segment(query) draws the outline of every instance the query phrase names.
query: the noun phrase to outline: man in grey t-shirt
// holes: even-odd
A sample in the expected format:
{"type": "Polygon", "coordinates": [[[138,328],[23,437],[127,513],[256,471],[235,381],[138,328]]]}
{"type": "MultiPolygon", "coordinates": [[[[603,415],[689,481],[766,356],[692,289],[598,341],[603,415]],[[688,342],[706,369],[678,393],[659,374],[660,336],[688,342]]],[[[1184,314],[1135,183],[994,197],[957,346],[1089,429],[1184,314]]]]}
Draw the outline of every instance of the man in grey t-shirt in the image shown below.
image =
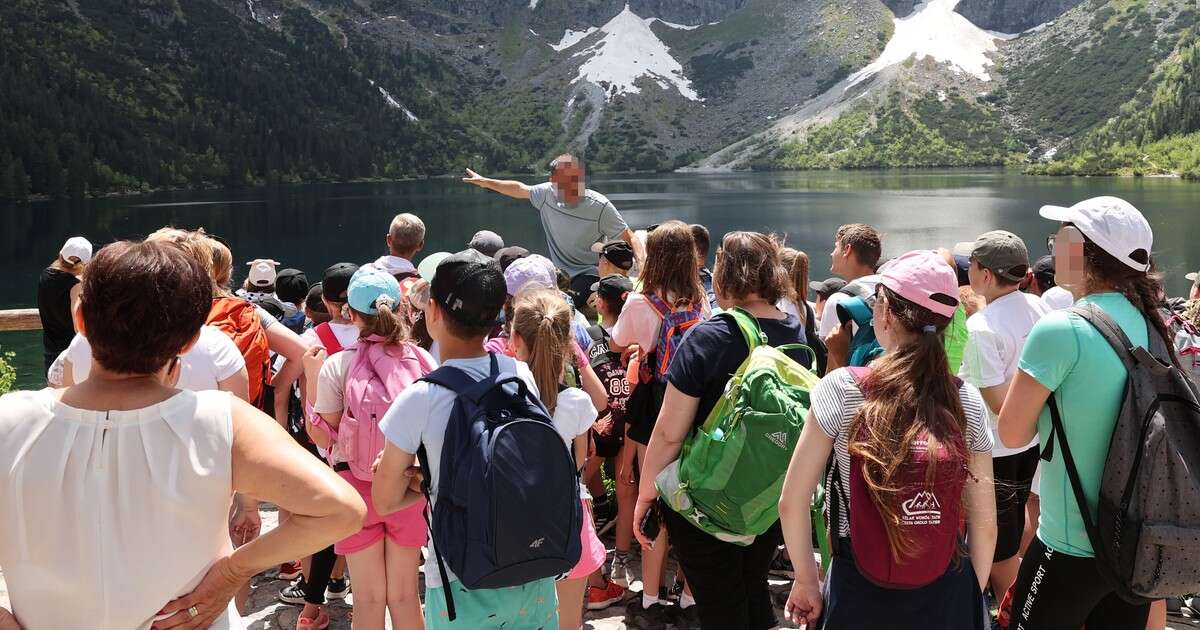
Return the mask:
{"type": "Polygon", "coordinates": [[[629,242],[639,260],[645,260],[644,246],[635,236],[613,204],[604,196],[594,191],[586,189],[583,165],[579,159],[571,155],[561,155],[552,162],[549,182],[532,186],[517,181],[492,179],[483,177],[468,169],[462,181],[518,199],[527,199],[539,213],[546,235],[551,261],[570,276],[572,289],[578,297],[578,304],[582,309],[591,293],[591,285],[599,280],[597,265],[598,257],[591,247],[596,243],[619,239],[629,242]]]}

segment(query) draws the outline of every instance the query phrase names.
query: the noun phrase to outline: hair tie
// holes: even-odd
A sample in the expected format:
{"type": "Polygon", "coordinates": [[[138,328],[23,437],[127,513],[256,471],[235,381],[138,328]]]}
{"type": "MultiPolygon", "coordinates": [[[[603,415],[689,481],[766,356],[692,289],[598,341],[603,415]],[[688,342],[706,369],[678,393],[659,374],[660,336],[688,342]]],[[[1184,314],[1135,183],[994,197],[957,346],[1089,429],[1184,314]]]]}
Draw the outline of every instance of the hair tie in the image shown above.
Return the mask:
{"type": "Polygon", "coordinates": [[[936,326],[932,325],[925,325],[922,329],[924,333],[929,334],[935,334],[937,331],[936,326]]]}
{"type": "Polygon", "coordinates": [[[373,306],[378,310],[392,310],[396,302],[388,295],[381,295],[374,300],[373,306]]]}

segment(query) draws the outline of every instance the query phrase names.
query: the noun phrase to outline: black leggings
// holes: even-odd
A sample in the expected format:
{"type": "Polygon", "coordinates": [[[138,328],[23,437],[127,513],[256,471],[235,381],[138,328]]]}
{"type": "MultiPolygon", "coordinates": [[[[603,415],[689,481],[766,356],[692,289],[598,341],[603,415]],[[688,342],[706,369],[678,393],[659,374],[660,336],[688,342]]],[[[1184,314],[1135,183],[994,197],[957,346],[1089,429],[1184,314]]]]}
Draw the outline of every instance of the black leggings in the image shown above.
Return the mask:
{"type": "Polygon", "coordinates": [[[334,546],[330,546],[312,555],[309,574],[305,579],[305,602],[310,604],[321,605],[325,604],[325,594],[337,556],[334,550],[334,546]]]}
{"type": "Polygon", "coordinates": [[[696,601],[702,628],[713,629],[765,630],[778,626],[768,586],[768,570],[783,536],[778,522],[747,547],[721,541],[696,527],[683,517],[660,503],[663,518],[687,581],[696,601]]]}
{"type": "Polygon", "coordinates": [[[1098,572],[1094,558],[1072,556],[1048,548],[1036,537],[1024,556],[1014,589],[1009,630],[1078,630],[1085,625],[1087,630],[1140,630],[1145,627],[1149,612],[1149,604],[1135,605],[1120,599],[1105,582],[1098,572]]]}
{"type": "MultiPolygon", "coordinates": [[[[310,569],[305,578],[305,602],[310,604],[321,605],[325,604],[325,594],[337,557],[333,545],[317,552],[311,556],[310,569]]],[[[309,439],[302,440],[299,434],[292,434],[299,444],[314,456],[323,461],[315,445],[309,439]]]]}

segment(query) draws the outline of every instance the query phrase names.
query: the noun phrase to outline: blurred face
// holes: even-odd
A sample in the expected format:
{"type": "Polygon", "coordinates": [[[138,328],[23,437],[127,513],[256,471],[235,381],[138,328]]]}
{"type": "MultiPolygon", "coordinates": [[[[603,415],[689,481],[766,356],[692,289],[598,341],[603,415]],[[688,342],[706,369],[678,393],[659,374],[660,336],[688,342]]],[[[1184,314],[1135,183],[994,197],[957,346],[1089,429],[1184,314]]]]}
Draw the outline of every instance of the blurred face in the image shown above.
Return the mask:
{"type": "Polygon", "coordinates": [[[992,279],[990,272],[981,267],[975,258],[971,256],[968,270],[968,274],[971,289],[976,293],[983,294],[988,288],[992,279]]]}
{"type": "Polygon", "coordinates": [[[835,245],[831,253],[832,262],[830,271],[835,275],[842,275],[845,265],[843,249],[840,241],[835,240],[835,245]]]}
{"type": "Polygon", "coordinates": [[[557,166],[551,174],[550,181],[554,184],[557,191],[565,200],[573,200],[582,197],[585,189],[584,172],[581,164],[575,160],[567,160],[557,166]]]}
{"type": "Polygon", "coordinates": [[[895,334],[894,320],[890,312],[885,294],[877,291],[875,303],[873,308],[874,328],[879,343],[886,350],[891,351],[897,347],[895,334]]]}
{"type": "Polygon", "coordinates": [[[1083,287],[1085,276],[1084,244],[1085,240],[1083,234],[1073,226],[1064,225],[1055,235],[1054,244],[1054,253],[1056,265],[1055,283],[1071,290],[1083,287]]]}
{"type": "Polygon", "coordinates": [[[1200,282],[1193,284],[1191,289],[1189,299],[1194,300],[1200,299],[1200,282]]]}
{"type": "Polygon", "coordinates": [[[814,311],[818,317],[822,314],[826,303],[826,298],[820,294],[817,294],[816,299],[814,303],[814,311]]]}

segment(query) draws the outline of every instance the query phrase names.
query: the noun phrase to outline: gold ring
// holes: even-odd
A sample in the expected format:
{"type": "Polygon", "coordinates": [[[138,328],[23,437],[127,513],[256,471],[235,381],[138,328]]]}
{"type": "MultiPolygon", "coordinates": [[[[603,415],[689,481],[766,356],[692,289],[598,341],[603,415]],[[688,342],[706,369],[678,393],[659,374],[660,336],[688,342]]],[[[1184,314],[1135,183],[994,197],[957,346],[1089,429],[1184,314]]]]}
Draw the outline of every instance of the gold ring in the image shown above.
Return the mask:
{"type": "Polygon", "coordinates": [[[187,613],[191,619],[198,616],[199,612],[196,606],[192,606],[187,609],[187,613]]]}

